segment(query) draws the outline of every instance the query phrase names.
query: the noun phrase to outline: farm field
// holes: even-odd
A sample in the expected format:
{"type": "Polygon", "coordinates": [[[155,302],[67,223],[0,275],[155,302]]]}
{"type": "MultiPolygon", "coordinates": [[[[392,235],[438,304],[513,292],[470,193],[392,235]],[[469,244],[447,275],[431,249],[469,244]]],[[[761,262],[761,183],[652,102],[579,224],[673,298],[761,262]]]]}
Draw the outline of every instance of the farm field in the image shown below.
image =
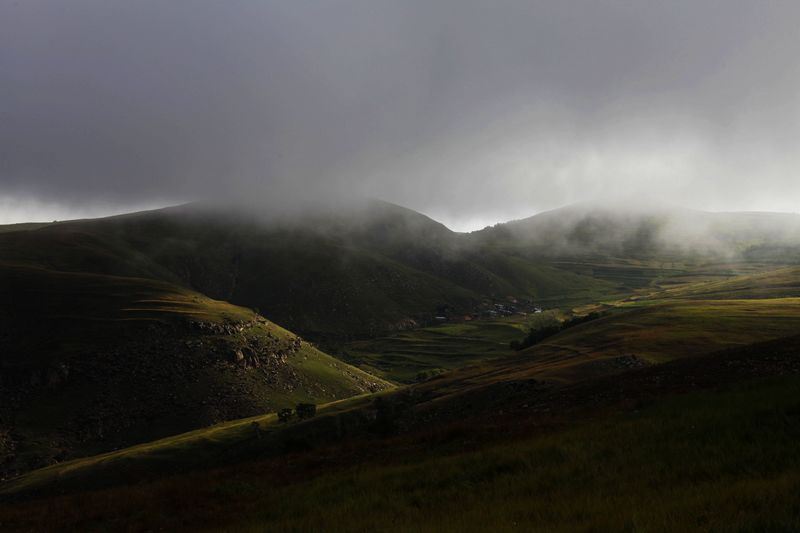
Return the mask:
{"type": "Polygon", "coordinates": [[[348,343],[342,349],[342,358],[365,370],[386,379],[403,383],[410,383],[430,378],[440,373],[494,358],[512,355],[509,343],[523,337],[529,328],[556,320],[557,311],[549,311],[539,315],[517,316],[494,319],[481,319],[467,322],[449,323],[399,332],[389,336],[348,343]]]}

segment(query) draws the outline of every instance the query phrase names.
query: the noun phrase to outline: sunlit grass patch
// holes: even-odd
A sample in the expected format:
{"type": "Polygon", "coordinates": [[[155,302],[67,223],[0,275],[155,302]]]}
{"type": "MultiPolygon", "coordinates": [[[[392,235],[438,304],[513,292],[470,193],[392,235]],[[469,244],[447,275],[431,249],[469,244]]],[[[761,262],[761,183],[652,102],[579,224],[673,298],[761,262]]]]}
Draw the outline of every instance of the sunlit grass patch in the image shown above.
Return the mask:
{"type": "Polygon", "coordinates": [[[125,487],[2,510],[0,518],[35,528],[55,524],[77,529],[101,529],[115,523],[116,517],[127,516],[131,527],[209,527],[235,531],[279,530],[284,531],[479,531],[483,530],[602,531],[791,531],[800,527],[800,509],[796,506],[800,487],[800,378],[795,376],[747,382],[718,391],[697,392],[655,401],[637,410],[508,443],[453,453],[428,449],[422,454],[399,456],[387,463],[370,462],[344,469],[333,469],[309,478],[302,476],[289,483],[278,483],[256,463],[216,471],[170,478],[139,486],[125,487]],[[171,515],[168,510],[190,508],[193,512],[171,515]]]}

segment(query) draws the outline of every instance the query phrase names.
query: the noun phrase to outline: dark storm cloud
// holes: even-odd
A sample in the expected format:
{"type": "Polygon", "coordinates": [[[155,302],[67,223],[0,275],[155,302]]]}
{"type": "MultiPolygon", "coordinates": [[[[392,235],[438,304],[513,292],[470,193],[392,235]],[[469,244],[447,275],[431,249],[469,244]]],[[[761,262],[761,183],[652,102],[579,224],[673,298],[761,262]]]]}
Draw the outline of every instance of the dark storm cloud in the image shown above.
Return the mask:
{"type": "Polygon", "coordinates": [[[644,193],[694,207],[790,209],[800,198],[800,182],[797,178],[800,102],[798,2],[688,1],[662,2],[578,1],[523,2],[515,1],[283,1],[1,1],[0,6],[0,197],[71,206],[130,205],[231,196],[287,201],[359,194],[381,197],[427,211],[459,225],[519,216],[574,201],[609,195],[644,193]]]}

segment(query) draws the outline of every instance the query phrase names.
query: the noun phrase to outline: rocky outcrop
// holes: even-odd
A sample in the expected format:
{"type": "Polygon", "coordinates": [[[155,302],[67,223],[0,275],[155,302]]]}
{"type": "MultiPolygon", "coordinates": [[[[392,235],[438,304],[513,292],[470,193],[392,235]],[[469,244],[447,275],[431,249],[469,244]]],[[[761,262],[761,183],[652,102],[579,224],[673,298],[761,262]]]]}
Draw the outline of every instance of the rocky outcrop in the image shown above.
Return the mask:
{"type": "Polygon", "coordinates": [[[4,358],[0,366],[0,479],[81,455],[86,451],[108,450],[233,419],[274,411],[288,395],[324,401],[383,388],[387,385],[379,380],[371,381],[340,361],[324,359],[342,378],[342,385],[320,382],[300,364],[315,353],[300,337],[276,327],[260,316],[249,320],[234,322],[186,321],[106,322],[96,336],[82,338],[73,351],[62,350],[56,360],[42,357],[20,357],[26,350],[14,349],[20,356],[4,358]],[[69,399],[69,406],[54,409],[50,428],[35,439],[22,430],[20,414],[39,405],[62,405],[65,397],[69,399]],[[17,444],[26,450],[25,455],[16,453],[17,444]]]}

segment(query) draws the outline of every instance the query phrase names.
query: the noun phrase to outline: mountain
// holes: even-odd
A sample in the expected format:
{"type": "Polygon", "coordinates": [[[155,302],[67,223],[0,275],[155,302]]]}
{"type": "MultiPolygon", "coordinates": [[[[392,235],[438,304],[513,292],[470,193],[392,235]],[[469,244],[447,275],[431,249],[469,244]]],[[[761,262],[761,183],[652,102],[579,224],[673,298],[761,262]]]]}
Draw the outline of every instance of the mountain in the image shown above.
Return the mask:
{"type": "Polygon", "coordinates": [[[768,260],[780,255],[780,259],[800,260],[800,215],[784,213],[712,213],[682,208],[648,204],[634,205],[613,205],[582,203],[546,212],[524,219],[497,225],[474,233],[472,238],[484,242],[502,243],[506,247],[525,249],[528,254],[546,257],[584,257],[593,256],[644,259],[727,259],[768,260]]]}
{"type": "Polygon", "coordinates": [[[606,284],[505,255],[484,254],[465,246],[463,236],[416,212],[377,201],[341,211],[326,209],[299,219],[228,206],[192,205],[101,219],[6,227],[0,234],[0,380],[0,446],[5,451],[2,468],[5,475],[81,455],[102,451],[239,417],[269,412],[300,402],[323,402],[387,388],[390,384],[331,357],[277,325],[274,321],[313,335],[345,337],[414,326],[440,313],[469,312],[487,298],[506,298],[510,294],[574,295],[606,284]]]}
{"type": "Polygon", "coordinates": [[[0,260],[37,263],[61,270],[157,279],[184,286],[212,297],[253,308],[293,330],[317,339],[365,336],[430,323],[436,315],[461,315],[475,311],[485,301],[506,301],[509,297],[529,299],[552,305],[573,301],[592,301],[601,295],[617,293],[615,285],[490,247],[475,246],[467,236],[456,233],[419,213],[384,202],[370,202],[339,210],[329,209],[298,217],[277,216],[229,206],[192,205],[102,219],[57,223],[31,231],[0,234],[0,260]]]}

